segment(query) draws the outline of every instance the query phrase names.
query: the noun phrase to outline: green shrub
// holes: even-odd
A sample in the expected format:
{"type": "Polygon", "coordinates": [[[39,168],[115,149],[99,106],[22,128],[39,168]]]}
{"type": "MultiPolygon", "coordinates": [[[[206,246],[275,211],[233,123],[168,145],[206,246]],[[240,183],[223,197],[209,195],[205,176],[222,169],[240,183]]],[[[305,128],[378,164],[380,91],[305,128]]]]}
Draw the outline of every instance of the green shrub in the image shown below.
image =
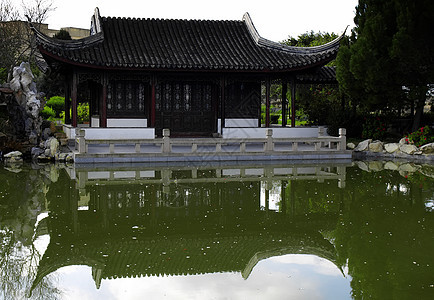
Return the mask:
{"type": "Polygon", "coordinates": [[[56,117],[60,117],[61,112],[65,110],[65,101],[64,97],[57,96],[53,96],[46,102],[46,106],[50,107],[55,111],[56,115],[56,117]]]}
{"type": "Polygon", "coordinates": [[[430,128],[427,125],[426,127],[422,127],[416,131],[411,133],[405,137],[407,142],[416,146],[419,147],[426,144],[434,142],[434,135],[430,128]]]}
{"type": "MultiPolygon", "coordinates": [[[[82,124],[90,121],[89,112],[89,103],[79,103],[77,109],[77,120],[78,124],[82,124]]],[[[63,125],[65,122],[65,111],[62,111],[60,114],[60,118],[61,118],[63,125]]],[[[70,109],[70,115],[72,118],[72,109],[70,109]]]]}
{"type": "Polygon", "coordinates": [[[7,80],[7,69],[2,67],[0,67],[0,83],[6,82],[7,80]]]}
{"type": "Polygon", "coordinates": [[[40,113],[40,114],[44,120],[50,120],[55,118],[56,117],[56,113],[55,112],[52,108],[48,106],[44,106],[44,108],[40,113]]]}
{"type": "Polygon", "coordinates": [[[90,121],[89,114],[89,103],[79,103],[77,109],[77,113],[78,123],[83,123],[88,122],[90,121]]]}
{"type": "Polygon", "coordinates": [[[380,118],[380,116],[366,116],[368,117],[364,117],[364,122],[362,126],[362,138],[369,139],[377,140],[381,140],[385,137],[386,133],[386,122],[384,118],[380,118]]]}

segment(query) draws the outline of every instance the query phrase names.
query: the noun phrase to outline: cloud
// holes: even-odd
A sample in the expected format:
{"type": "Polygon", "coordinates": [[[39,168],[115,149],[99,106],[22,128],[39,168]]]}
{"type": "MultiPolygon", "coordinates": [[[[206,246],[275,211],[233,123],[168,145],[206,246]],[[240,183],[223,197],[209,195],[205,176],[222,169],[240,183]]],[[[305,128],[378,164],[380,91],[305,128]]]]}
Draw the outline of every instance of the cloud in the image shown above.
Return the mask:
{"type": "Polygon", "coordinates": [[[145,298],[150,299],[186,299],[190,300],[201,299],[327,299],[332,296],[336,299],[349,299],[350,291],[350,286],[348,278],[344,278],[337,267],[327,260],[311,255],[285,255],[264,260],[257,264],[248,278],[244,280],[239,272],[209,274],[186,276],[169,276],[115,279],[110,280],[106,279],[102,280],[100,289],[97,290],[91,276],[91,268],[80,266],[62,268],[59,272],[63,275],[60,278],[61,287],[65,292],[65,299],[102,299],[106,300],[117,299],[127,299],[132,300],[145,298]]]}

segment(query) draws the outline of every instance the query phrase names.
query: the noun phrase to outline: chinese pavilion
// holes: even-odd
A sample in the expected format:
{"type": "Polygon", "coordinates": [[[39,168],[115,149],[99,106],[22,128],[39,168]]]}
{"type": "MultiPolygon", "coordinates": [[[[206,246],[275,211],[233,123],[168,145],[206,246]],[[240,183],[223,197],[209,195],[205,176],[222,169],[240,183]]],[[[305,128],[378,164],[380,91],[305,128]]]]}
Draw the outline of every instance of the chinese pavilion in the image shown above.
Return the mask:
{"type": "MultiPolygon", "coordinates": [[[[294,104],[296,82],[335,82],[334,69],[323,66],[336,57],[342,36],[327,44],[315,47],[304,48],[287,46],[264,39],[258,34],[248,13],[239,21],[175,20],[101,17],[97,7],[91,21],[91,36],[79,40],[67,41],[51,38],[33,28],[36,38],[36,44],[46,63],[45,69],[65,75],[66,122],[77,128],[77,108],[79,102],[90,102],[90,127],[109,128],[152,128],[155,135],[160,135],[163,128],[169,128],[174,136],[209,136],[222,132],[225,127],[253,127],[270,126],[270,82],[282,83],[282,113],[286,116],[288,112],[286,96],[288,83],[291,87],[291,125],[295,127],[295,113],[294,104]],[[261,124],[261,85],[265,85],[266,115],[265,124],[261,124]]],[[[287,126],[285,117],[282,125],[287,126]]]]}

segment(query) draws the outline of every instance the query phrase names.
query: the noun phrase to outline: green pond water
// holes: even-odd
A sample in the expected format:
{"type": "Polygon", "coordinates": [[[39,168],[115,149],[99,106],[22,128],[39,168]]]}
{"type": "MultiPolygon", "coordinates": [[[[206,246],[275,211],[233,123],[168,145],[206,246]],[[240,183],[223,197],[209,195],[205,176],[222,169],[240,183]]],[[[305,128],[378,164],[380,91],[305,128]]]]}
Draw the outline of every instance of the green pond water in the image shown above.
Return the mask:
{"type": "Polygon", "coordinates": [[[369,162],[294,164],[167,166],[107,166],[75,168],[63,165],[35,165],[7,166],[0,164],[0,299],[290,299],[434,299],[434,166],[373,161],[369,162]]]}

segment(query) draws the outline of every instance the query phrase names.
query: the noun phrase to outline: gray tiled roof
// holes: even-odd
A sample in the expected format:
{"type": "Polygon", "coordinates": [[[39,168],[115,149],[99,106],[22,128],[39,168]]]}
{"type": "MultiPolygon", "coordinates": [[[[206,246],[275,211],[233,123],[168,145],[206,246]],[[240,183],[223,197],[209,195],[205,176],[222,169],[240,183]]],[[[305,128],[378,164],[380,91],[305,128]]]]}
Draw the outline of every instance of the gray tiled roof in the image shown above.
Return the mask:
{"type": "Polygon", "coordinates": [[[101,68],[118,69],[185,70],[269,72],[282,72],[307,69],[323,65],[335,58],[339,47],[340,37],[323,46],[303,48],[287,46],[267,40],[259,36],[248,14],[240,21],[179,20],[157,19],[141,19],[100,17],[97,9],[94,18],[98,20],[99,30],[94,31],[94,35],[80,40],[68,41],[57,40],[46,36],[34,29],[37,39],[38,46],[45,59],[61,61],[65,63],[101,68]]]}

